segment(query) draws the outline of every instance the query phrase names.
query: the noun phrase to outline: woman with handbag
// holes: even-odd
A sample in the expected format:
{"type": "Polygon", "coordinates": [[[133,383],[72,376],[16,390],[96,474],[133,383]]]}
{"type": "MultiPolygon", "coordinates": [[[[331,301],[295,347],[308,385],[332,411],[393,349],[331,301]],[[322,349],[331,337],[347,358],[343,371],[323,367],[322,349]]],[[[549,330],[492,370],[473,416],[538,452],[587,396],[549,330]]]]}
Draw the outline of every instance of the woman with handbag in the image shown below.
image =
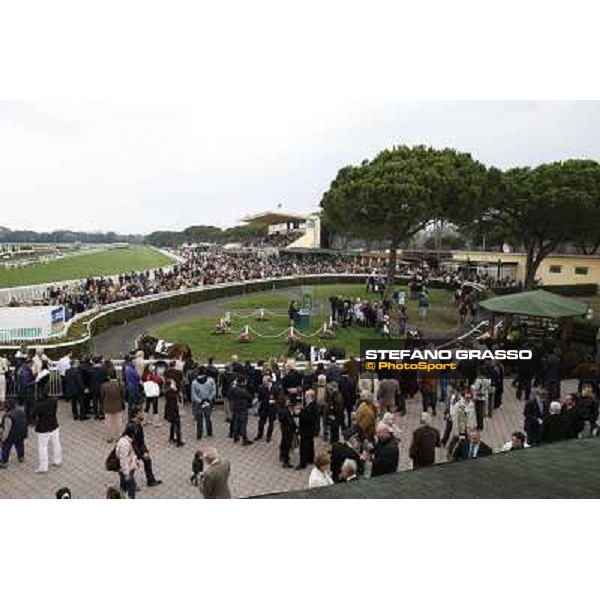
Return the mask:
{"type": "Polygon", "coordinates": [[[126,428],[125,431],[117,443],[115,451],[119,462],[120,488],[131,500],[136,498],[137,485],[135,479],[135,472],[138,466],[138,460],[133,445],[133,440],[135,433],[135,423],[129,423],[126,428]]]}

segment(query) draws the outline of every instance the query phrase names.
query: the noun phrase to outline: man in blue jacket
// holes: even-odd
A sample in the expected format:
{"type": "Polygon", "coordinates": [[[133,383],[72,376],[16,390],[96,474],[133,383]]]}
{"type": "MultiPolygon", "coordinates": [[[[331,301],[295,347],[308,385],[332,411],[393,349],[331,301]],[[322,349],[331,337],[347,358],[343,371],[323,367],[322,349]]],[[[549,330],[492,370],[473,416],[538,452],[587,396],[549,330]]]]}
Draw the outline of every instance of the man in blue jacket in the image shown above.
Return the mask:
{"type": "Polygon", "coordinates": [[[140,395],[140,378],[130,356],[127,356],[123,365],[123,378],[125,385],[125,391],[129,414],[132,415],[135,411],[136,406],[139,401],[140,395]]]}
{"type": "Polygon", "coordinates": [[[27,357],[17,371],[16,379],[17,403],[24,407],[27,424],[32,426],[33,422],[33,408],[35,396],[35,376],[32,369],[32,361],[31,357],[27,357]]]}

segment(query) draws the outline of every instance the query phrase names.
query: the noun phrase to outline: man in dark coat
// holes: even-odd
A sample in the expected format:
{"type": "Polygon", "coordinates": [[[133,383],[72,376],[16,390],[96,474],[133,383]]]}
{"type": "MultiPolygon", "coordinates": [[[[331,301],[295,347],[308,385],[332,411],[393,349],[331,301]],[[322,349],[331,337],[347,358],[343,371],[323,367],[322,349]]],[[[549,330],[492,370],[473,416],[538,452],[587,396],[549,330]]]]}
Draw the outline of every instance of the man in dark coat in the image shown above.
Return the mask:
{"type": "Polygon", "coordinates": [[[577,439],[584,427],[584,421],[577,407],[577,400],[576,395],[572,394],[567,396],[561,411],[566,420],[566,439],[577,439]]]}
{"type": "Polygon", "coordinates": [[[540,431],[543,418],[548,414],[549,408],[547,400],[546,390],[540,389],[535,392],[535,396],[525,404],[523,415],[524,415],[524,429],[527,435],[527,443],[531,446],[539,444],[540,438],[540,431]]]}
{"type": "Polygon", "coordinates": [[[492,450],[488,445],[481,441],[481,433],[477,428],[473,428],[469,433],[469,439],[462,438],[459,442],[453,454],[453,460],[458,461],[481,458],[492,455],[492,450]]]}
{"type": "Polygon", "coordinates": [[[302,374],[293,366],[286,367],[286,371],[281,383],[283,390],[288,396],[292,404],[294,404],[301,399],[300,398],[302,391],[302,374]]]}
{"type": "Polygon", "coordinates": [[[151,457],[145,441],[145,437],[143,425],[145,414],[143,408],[139,407],[132,417],[131,423],[134,425],[133,431],[132,444],[137,458],[143,462],[144,466],[145,474],[148,487],[160,485],[162,481],[156,478],[153,472],[153,466],[151,457]]]}
{"type": "Polygon", "coordinates": [[[524,360],[518,361],[517,368],[517,376],[515,382],[517,388],[516,397],[519,401],[523,396],[526,402],[530,400],[532,381],[534,374],[534,365],[533,361],[524,360]]]}
{"type": "Polygon", "coordinates": [[[346,421],[344,425],[348,428],[352,426],[352,412],[354,411],[356,403],[356,393],[357,387],[356,383],[345,370],[342,373],[339,383],[339,390],[342,396],[344,407],[346,421]]]}
{"type": "Polygon", "coordinates": [[[554,401],[550,403],[549,412],[543,419],[540,430],[540,436],[539,440],[540,444],[551,443],[561,441],[568,438],[568,426],[567,417],[561,413],[561,406],[560,402],[554,401]]]}
{"type": "Polygon", "coordinates": [[[92,392],[94,381],[94,367],[89,356],[84,356],[79,367],[83,383],[84,391],[84,402],[82,411],[85,415],[89,414],[92,403],[92,392]]]}
{"type": "Polygon", "coordinates": [[[557,350],[552,350],[543,363],[543,370],[544,386],[547,391],[549,400],[554,400],[560,397],[560,384],[562,376],[562,361],[557,350]]]}
{"type": "Polygon", "coordinates": [[[350,459],[355,461],[357,465],[357,475],[361,477],[364,473],[364,462],[359,454],[352,444],[352,440],[355,435],[355,431],[351,429],[345,429],[343,433],[343,440],[332,444],[331,453],[331,475],[334,483],[340,483],[341,479],[340,476],[343,464],[346,459],[350,459]]]}
{"type": "Polygon", "coordinates": [[[374,477],[397,472],[399,461],[399,449],[398,442],[394,436],[391,429],[382,422],[377,427],[376,433],[377,437],[377,442],[373,451],[372,460],[371,477],[374,477]]]}
{"type": "Polygon", "coordinates": [[[250,360],[247,360],[243,366],[243,372],[242,372],[246,379],[248,392],[254,397],[259,384],[260,384],[260,380],[257,381],[257,377],[259,376],[259,372],[257,370],[252,364],[250,360]]]}
{"type": "Polygon", "coordinates": [[[584,436],[592,436],[597,428],[597,423],[600,412],[600,404],[594,393],[593,386],[587,383],[582,386],[581,392],[576,395],[576,408],[580,416],[582,423],[582,430],[587,426],[584,436]]]}
{"type": "Polygon", "coordinates": [[[94,418],[98,420],[104,420],[105,416],[101,396],[101,390],[102,384],[108,380],[108,376],[101,356],[96,356],[94,359],[93,369],[91,373],[90,390],[92,401],[92,410],[94,414],[94,418]]]}
{"type": "Polygon", "coordinates": [[[286,398],[284,396],[280,401],[280,406],[278,414],[281,430],[281,439],[279,451],[280,462],[284,468],[291,468],[290,459],[290,453],[292,448],[294,436],[296,434],[297,428],[294,418],[291,412],[286,398]]]}
{"type": "Polygon", "coordinates": [[[233,439],[236,444],[242,438],[242,445],[250,445],[254,442],[248,440],[247,434],[248,412],[252,404],[253,399],[247,388],[247,380],[242,374],[238,378],[238,384],[230,389],[228,395],[228,399],[230,403],[232,413],[233,431],[233,439]]]}
{"type": "Polygon", "coordinates": [[[274,384],[269,376],[263,376],[262,384],[258,389],[257,398],[258,396],[258,412],[259,420],[257,434],[254,441],[257,441],[263,438],[265,425],[268,422],[266,441],[270,443],[273,433],[275,420],[277,419],[277,404],[276,404],[280,389],[278,385],[274,384]]]}
{"type": "Polygon", "coordinates": [[[326,398],[326,414],[327,428],[331,442],[332,443],[339,441],[339,435],[340,429],[343,425],[344,417],[344,403],[337,384],[336,382],[327,383],[326,398]]]}
{"type": "Polygon", "coordinates": [[[64,391],[65,396],[71,403],[73,416],[74,420],[85,420],[88,418],[85,410],[85,387],[78,360],[74,360],[71,367],[65,372],[64,391]]]}
{"type": "Polygon", "coordinates": [[[301,470],[305,468],[309,464],[314,464],[314,440],[318,416],[318,409],[315,400],[315,394],[313,390],[307,390],[305,400],[306,404],[299,413],[299,425],[298,429],[300,438],[299,443],[300,462],[296,469],[301,470]]]}
{"type": "Polygon", "coordinates": [[[19,462],[23,462],[25,450],[24,443],[28,433],[26,416],[23,408],[17,407],[13,399],[11,398],[6,400],[5,405],[5,415],[3,416],[0,431],[2,444],[0,458],[0,467],[5,467],[8,462],[11,450],[14,445],[19,462]]]}
{"type": "Polygon", "coordinates": [[[331,311],[331,317],[333,321],[336,321],[337,315],[337,296],[333,295],[329,298],[329,300],[331,311]]]}
{"type": "Polygon", "coordinates": [[[409,455],[413,462],[413,469],[417,469],[431,466],[435,464],[435,448],[440,446],[441,438],[439,430],[431,426],[431,416],[427,413],[422,413],[421,426],[414,431],[410,448],[409,455]]]}

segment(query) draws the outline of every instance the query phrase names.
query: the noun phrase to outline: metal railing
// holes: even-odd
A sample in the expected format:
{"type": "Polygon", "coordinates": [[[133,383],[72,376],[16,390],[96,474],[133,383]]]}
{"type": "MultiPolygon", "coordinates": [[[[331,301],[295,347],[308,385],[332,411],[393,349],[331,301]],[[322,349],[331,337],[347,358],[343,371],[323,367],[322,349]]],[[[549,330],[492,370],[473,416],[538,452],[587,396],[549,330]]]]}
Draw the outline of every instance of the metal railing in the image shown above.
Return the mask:
{"type": "MultiPolygon", "coordinates": [[[[345,273],[329,273],[327,274],[312,274],[262,279],[257,279],[185,288],[117,302],[102,306],[98,306],[90,310],[75,315],[68,323],[64,331],[52,337],[36,340],[27,340],[28,348],[37,348],[48,349],[75,346],[89,341],[92,337],[90,329],[92,324],[100,318],[132,306],[142,306],[170,298],[178,297],[209,290],[231,288],[265,282],[274,284],[284,281],[294,281],[300,277],[304,279],[323,278],[355,277],[364,280],[365,274],[345,273]],[[70,342],[47,344],[48,340],[66,336],[73,323],[87,319],[86,327],[87,333],[82,337],[70,342]]],[[[22,347],[19,345],[0,345],[0,350],[16,351],[22,347]]]]}
{"type": "MultiPolygon", "coordinates": [[[[486,333],[488,321],[482,321],[463,335],[440,346],[436,349],[442,349],[462,340],[469,339],[479,339],[486,333]]],[[[50,376],[49,393],[51,396],[62,397],[63,395],[61,379],[57,368],[54,363],[50,368],[50,376]]],[[[7,396],[14,396],[15,369],[11,366],[7,380],[7,396]]],[[[278,363],[280,370],[285,366],[286,362],[293,362],[296,369],[303,372],[309,361],[299,361],[291,358],[287,361],[278,363]]],[[[144,363],[152,365],[163,365],[167,366],[171,363],[172,359],[166,358],[147,359],[144,363]]],[[[121,379],[122,368],[125,361],[121,359],[115,359],[111,361],[117,373],[117,378],[121,379]]],[[[220,376],[226,372],[228,365],[224,363],[216,363],[212,365],[218,370],[220,376]]],[[[218,397],[220,400],[220,381],[217,382],[219,392],[218,397]]],[[[252,367],[257,368],[258,362],[251,363],[252,367]]],[[[361,362],[359,357],[357,362],[361,362]]]]}
{"type": "MultiPolygon", "coordinates": [[[[29,303],[43,300],[46,296],[49,288],[61,289],[64,288],[74,288],[80,284],[85,278],[74,279],[5,288],[0,289],[0,306],[7,306],[13,301],[20,303],[29,303]]],[[[174,262],[173,265],[182,262],[183,259],[177,255],[164,249],[151,247],[174,262]]],[[[99,275],[96,277],[102,277],[106,279],[117,279],[122,273],[110,275],[99,275]]],[[[103,247],[101,248],[93,249],[92,253],[102,252],[108,249],[103,247]]],[[[151,272],[157,271],[156,268],[148,269],[151,272]]],[[[75,254],[70,254],[69,258],[75,257],[75,254]]],[[[167,270],[172,267],[163,267],[167,270]]]]}
{"type": "MultiPolygon", "coordinates": [[[[288,281],[319,279],[327,279],[350,278],[365,281],[366,273],[325,273],[303,274],[269,278],[264,278],[185,288],[121,301],[106,305],[93,307],[94,308],[76,315],[67,323],[67,327],[61,332],[43,339],[31,340],[26,340],[27,348],[39,348],[46,349],[67,348],[85,343],[92,338],[91,327],[95,321],[106,316],[132,306],[142,306],[166,299],[179,297],[199,292],[217,289],[235,288],[245,285],[251,285],[261,283],[272,283],[274,290],[277,283],[288,281]],[[86,334],[78,339],[68,342],[48,344],[48,340],[53,341],[66,336],[73,324],[79,321],[86,321],[86,334]]],[[[21,345],[14,344],[0,346],[0,351],[15,351],[21,349],[21,345]]],[[[402,280],[410,278],[401,276],[396,278],[402,280]]]]}

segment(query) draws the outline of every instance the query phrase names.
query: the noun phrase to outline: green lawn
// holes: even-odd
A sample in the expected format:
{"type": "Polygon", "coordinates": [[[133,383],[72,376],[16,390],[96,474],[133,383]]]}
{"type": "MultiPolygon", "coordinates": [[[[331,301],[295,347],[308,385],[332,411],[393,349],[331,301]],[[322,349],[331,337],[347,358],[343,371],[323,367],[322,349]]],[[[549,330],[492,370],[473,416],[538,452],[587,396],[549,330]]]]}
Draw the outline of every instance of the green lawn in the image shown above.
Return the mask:
{"type": "MultiPolygon", "coordinates": [[[[299,300],[299,294],[265,293],[249,297],[236,298],[227,303],[227,308],[232,312],[233,320],[232,333],[221,335],[213,334],[217,317],[196,317],[170,323],[152,330],[152,335],[173,342],[182,342],[190,345],[196,358],[203,360],[213,355],[218,362],[224,362],[233,354],[237,354],[242,360],[283,356],[287,349],[287,334],[280,337],[262,337],[252,334],[252,343],[240,343],[236,336],[246,324],[263,336],[276,336],[288,328],[287,308],[291,299],[299,300]],[[251,313],[261,307],[276,314],[268,314],[268,321],[259,323],[251,313]]],[[[330,310],[328,300],[332,294],[364,298],[378,298],[373,294],[365,294],[363,285],[329,285],[311,286],[314,306],[309,334],[314,333],[329,317],[330,310]]],[[[454,330],[457,325],[457,318],[450,293],[445,290],[431,290],[429,315],[422,328],[429,331],[443,331],[454,330]]],[[[316,336],[302,340],[315,345],[330,347],[334,346],[344,348],[347,354],[358,354],[360,339],[379,337],[379,332],[354,326],[349,329],[338,329],[336,340],[321,340],[316,336]]],[[[415,301],[407,301],[409,322],[414,323],[418,322],[418,310],[415,301]]]]}
{"type": "Polygon", "coordinates": [[[134,245],[125,248],[103,250],[88,254],[83,254],[53,261],[43,265],[10,269],[0,269],[0,288],[12,287],[84,278],[90,276],[114,275],[120,273],[159,267],[163,267],[173,264],[171,260],[163,254],[148,246],[134,245]]]}

